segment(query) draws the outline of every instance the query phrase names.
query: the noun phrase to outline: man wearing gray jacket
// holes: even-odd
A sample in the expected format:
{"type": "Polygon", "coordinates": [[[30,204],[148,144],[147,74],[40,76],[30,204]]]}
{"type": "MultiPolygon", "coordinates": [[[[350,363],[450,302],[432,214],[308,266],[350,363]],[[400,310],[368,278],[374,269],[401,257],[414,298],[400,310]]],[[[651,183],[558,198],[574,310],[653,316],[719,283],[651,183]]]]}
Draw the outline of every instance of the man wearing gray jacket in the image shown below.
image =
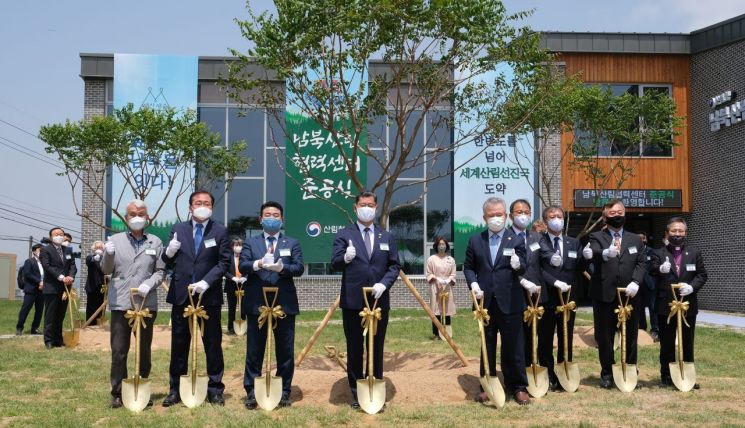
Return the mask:
{"type": "Polygon", "coordinates": [[[157,313],[157,288],[163,279],[165,264],[160,257],[163,251],[162,242],[157,236],[145,233],[144,229],[149,219],[144,201],[133,200],[126,206],[126,217],[128,231],[115,234],[107,239],[101,266],[103,273],[112,276],[109,285],[108,302],[111,312],[111,327],[110,342],[112,353],[112,360],[110,376],[112,401],[111,408],[118,408],[122,406],[121,393],[122,380],[127,378],[127,358],[132,330],[125,316],[127,311],[133,307],[129,289],[137,287],[138,291],[134,299],[137,306],[145,299],[144,307],[152,314],[152,318],[145,318],[146,327],[140,330],[142,336],[140,340],[140,376],[148,378],[151,367],[151,346],[153,334],[153,326],[157,313]]]}

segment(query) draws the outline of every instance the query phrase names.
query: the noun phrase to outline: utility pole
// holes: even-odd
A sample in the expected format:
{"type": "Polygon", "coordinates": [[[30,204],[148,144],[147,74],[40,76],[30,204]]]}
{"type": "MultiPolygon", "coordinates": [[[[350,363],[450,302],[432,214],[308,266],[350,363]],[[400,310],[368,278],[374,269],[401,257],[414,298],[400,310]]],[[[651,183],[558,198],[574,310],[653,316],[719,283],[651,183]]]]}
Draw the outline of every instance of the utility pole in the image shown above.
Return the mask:
{"type": "Polygon", "coordinates": [[[32,256],[33,237],[34,236],[29,236],[28,253],[28,258],[31,258],[32,256]]]}

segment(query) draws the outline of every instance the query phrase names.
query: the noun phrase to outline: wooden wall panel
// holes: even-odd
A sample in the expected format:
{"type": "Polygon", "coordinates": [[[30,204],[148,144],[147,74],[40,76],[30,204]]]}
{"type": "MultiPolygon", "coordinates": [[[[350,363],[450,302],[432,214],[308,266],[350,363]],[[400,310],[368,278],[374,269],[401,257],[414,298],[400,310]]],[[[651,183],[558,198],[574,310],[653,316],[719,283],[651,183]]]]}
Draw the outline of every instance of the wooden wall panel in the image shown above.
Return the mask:
{"type": "MultiPolygon", "coordinates": [[[[688,55],[673,55],[565,53],[558,59],[566,63],[566,76],[580,74],[581,80],[591,83],[672,84],[672,95],[677,107],[677,114],[685,118],[689,116],[690,59],[688,55]]],[[[627,179],[622,189],[682,189],[682,212],[689,212],[691,207],[690,182],[690,134],[685,121],[676,140],[678,146],[673,147],[673,158],[641,158],[637,163],[635,176],[627,179]]],[[[590,209],[575,209],[573,199],[575,189],[589,189],[594,188],[581,171],[571,171],[566,160],[562,165],[562,205],[571,211],[586,211],[590,209]]],[[[566,148],[571,144],[572,134],[562,134],[562,146],[566,148]]],[[[670,209],[638,209],[639,212],[670,212],[670,209]]]]}

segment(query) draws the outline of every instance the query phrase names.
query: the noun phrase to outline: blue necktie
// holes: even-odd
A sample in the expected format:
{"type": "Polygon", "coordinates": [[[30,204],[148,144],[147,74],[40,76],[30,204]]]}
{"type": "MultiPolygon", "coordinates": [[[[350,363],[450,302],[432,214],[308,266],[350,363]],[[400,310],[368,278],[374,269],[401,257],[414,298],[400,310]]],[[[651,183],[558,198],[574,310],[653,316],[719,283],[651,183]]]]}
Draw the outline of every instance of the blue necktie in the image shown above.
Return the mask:
{"type": "Polygon", "coordinates": [[[195,226],[194,242],[195,246],[194,249],[195,255],[198,254],[200,246],[201,246],[203,235],[203,224],[197,223],[195,226]]]}
{"type": "Polygon", "coordinates": [[[499,246],[499,239],[500,239],[499,235],[495,234],[493,234],[490,239],[490,252],[493,263],[496,263],[497,254],[499,246]]]}
{"type": "Polygon", "coordinates": [[[275,247],[274,242],[276,238],[271,236],[267,238],[269,244],[268,247],[268,253],[274,254],[275,247]]]}
{"type": "Polygon", "coordinates": [[[523,240],[523,243],[527,245],[526,236],[525,232],[520,232],[518,235],[518,238],[519,236],[520,240],[523,240]]]}
{"type": "Polygon", "coordinates": [[[559,254],[561,255],[560,248],[560,238],[558,237],[554,237],[554,251],[559,254]]]}

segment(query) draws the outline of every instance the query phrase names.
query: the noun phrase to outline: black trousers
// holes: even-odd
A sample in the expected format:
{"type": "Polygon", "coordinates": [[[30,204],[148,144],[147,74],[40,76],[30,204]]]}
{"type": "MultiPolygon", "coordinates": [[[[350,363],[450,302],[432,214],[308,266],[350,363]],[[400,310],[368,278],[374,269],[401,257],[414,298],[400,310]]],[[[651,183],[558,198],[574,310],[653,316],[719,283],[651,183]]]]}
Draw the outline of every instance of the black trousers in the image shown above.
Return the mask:
{"type": "MultiPolygon", "coordinates": [[[[537,328],[537,354],[539,365],[547,368],[549,378],[551,382],[557,382],[553,353],[553,342],[554,334],[556,334],[558,343],[556,362],[561,364],[564,360],[564,343],[563,316],[562,312],[557,314],[555,306],[546,306],[543,317],[538,321],[537,328]]],[[[567,339],[568,361],[572,361],[573,333],[574,324],[576,316],[575,312],[571,312],[567,322],[567,339]]],[[[532,345],[531,341],[532,329],[525,323],[525,345],[526,367],[530,366],[532,362],[532,345]]]]}
{"type": "MultiPolygon", "coordinates": [[[[526,391],[528,383],[525,367],[525,340],[523,326],[522,312],[511,313],[507,314],[500,311],[496,298],[492,298],[487,307],[491,320],[485,329],[485,339],[487,351],[487,360],[490,376],[496,376],[496,356],[497,334],[501,335],[500,363],[508,395],[518,391],[526,391]]],[[[483,361],[480,365],[480,375],[484,376],[483,361]]]]}
{"type": "MultiPolygon", "coordinates": [[[[439,335],[439,331],[433,321],[432,324],[432,332],[434,336],[438,336],[439,335]]],[[[445,321],[444,325],[451,325],[451,317],[446,315],[445,317],[445,321]]]]}
{"type": "MultiPolygon", "coordinates": [[[[614,312],[618,305],[617,298],[616,301],[608,303],[593,299],[594,336],[597,343],[599,356],[601,367],[601,377],[606,378],[612,377],[612,366],[615,362],[613,346],[618,321],[616,312],[614,312]]],[[[637,360],[637,345],[639,314],[637,310],[632,310],[630,318],[626,321],[626,364],[636,364],[637,360]]],[[[631,299],[630,305],[634,306],[634,299],[631,299]]]]}
{"type": "MultiPolygon", "coordinates": [[[[347,361],[347,375],[351,391],[355,401],[357,400],[357,380],[366,378],[368,374],[367,363],[367,358],[363,358],[363,349],[367,349],[367,338],[362,336],[363,329],[361,325],[361,318],[359,315],[360,310],[342,309],[343,327],[346,339],[347,361]]],[[[378,323],[377,328],[377,332],[373,340],[373,345],[374,349],[373,356],[373,376],[377,379],[383,380],[383,363],[384,343],[387,327],[389,314],[389,310],[381,310],[381,319],[378,323]]]]}
{"type": "MultiPolygon", "coordinates": [[[[677,317],[672,317],[668,325],[667,316],[658,315],[660,346],[660,355],[659,355],[661,370],[660,370],[662,378],[670,378],[670,371],[669,364],[676,361],[677,348],[675,343],[677,328],[677,317]]],[[[694,340],[695,332],[696,314],[688,314],[685,319],[691,327],[686,326],[684,322],[682,328],[683,344],[683,362],[694,362],[694,340]]]]}
{"type": "MultiPolygon", "coordinates": [[[[197,358],[200,365],[203,351],[206,355],[208,382],[208,394],[221,394],[225,391],[222,379],[224,371],[224,363],[222,349],[221,306],[205,306],[204,308],[210,319],[204,320],[204,327],[202,339],[203,348],[198,349],[197,358]]],[[[191,341],[191,333],[189,327],[189,319],[183,316],[186,305],[173,305],[171,313],[172,332],[171,343],[171,353],[169,371],[169,379],[170,393],[179,394],[180,376],[188,374],[188,364],[190,356],[189,349],[191,341]]]]}
{"type": "Polygon", "coordinates": [[[62,292],[53,294],[44,294],[44,342],[53,346],[59,347],[64,346],[62,335],[62,330],[64,318],[67,310],[68,300],[62,300],[62,292]]]}
{"type": "MultiPolygon", "coordinates": [[[[276,367],[276,375],[282,378],[283,397],[289,398],[294,372],[295,315],[288,315],[283,319],[275,320],[276,326],[273,339],[276,367]]],[[[272,352],[272,350],[266,350],[267,323],[259,330],[257,315],[247,315],[247,348],[244,373],[244,389],[249,397],[253,397],[254,391],[254,378],[261,376],[265,352],[272,352]]]]}
{"type": "Polygon", "coordinates": [[[658,317],[655,312],[656,291],[654,290],[646,289],[646,295],[645,304],[649,311],[650,317],[649,315],[650,332],[659,333],[659,326],[658,317]]]}
{"type": "MultiPolygon", "coordinates": [[[[111,390],[111,395],[115,397],[121,397],[121,390],[122,380],[128,378],[127,362],[127,358],[133,331],[124,315],[127,311],[120,311],[116,310],[111,312],[110,346],[112,353],[110,376],[111,390]]],[[[148,378],[151,370],[151,348],[154,322],[157,316],[157,312],[151,312],[153,318],[145,318],[145,328],[140,327],[140,366],[139,375],[144,378],[148,378]]]]}
{"type": "MultiPolygon", "coordinates": [[[[103,295],[100,289],[89,292],[86,292],[87,297],[86,310],[86,321],[100,308],[103,303],[103,295]]],[[[100,313],[96,318],[97,319],[101,318],[104,313],[100,313]]]]}
{"type": "Polygon", "coordinates": [[[32,308],[34,308],[34,315],[31,326],[31,331],[37,331],[40,325],[44,308],[44,298],[42,292],[34,292],[32,293],[24,293],[24,297],[21,309],[20,310],[17,323],[16,328],[23,330],[25,322],[32,308]]]}

